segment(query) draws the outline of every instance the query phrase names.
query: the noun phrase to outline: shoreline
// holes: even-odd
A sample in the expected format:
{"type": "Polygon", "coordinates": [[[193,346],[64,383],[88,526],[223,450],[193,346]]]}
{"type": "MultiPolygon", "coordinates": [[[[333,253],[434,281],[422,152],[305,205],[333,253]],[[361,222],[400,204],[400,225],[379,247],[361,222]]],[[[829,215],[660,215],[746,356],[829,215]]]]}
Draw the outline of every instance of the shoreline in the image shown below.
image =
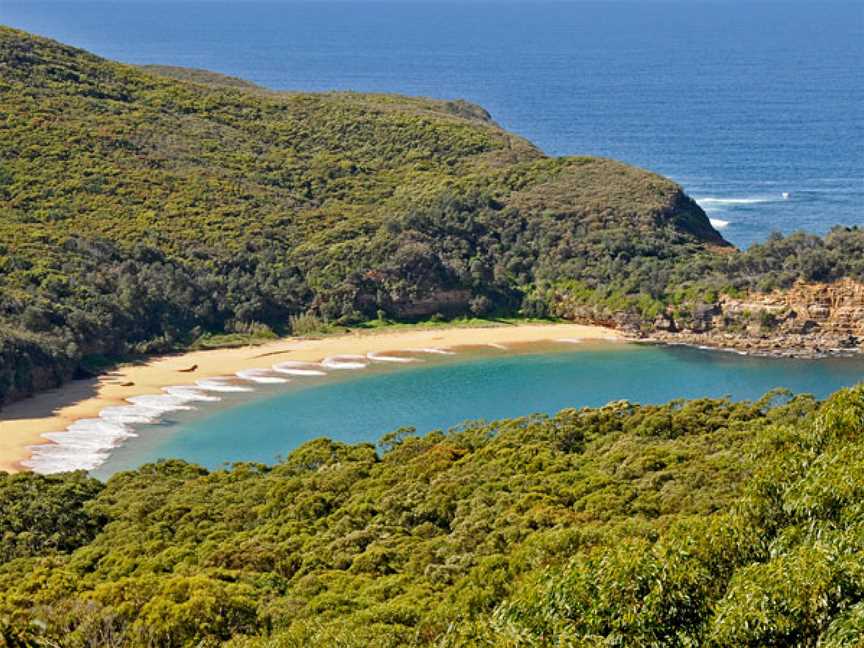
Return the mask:
{"type": "Polygon", "coordinates": [[[842,346],[838,340],[822,341],[822,344],[810,343],[802,339],[776,338],[762,338],[724,334],[696,333],[664,333],[656,332],[643,337],[624,333],[622,338],[630,342],[670,346],[684,346],[706,350],[733,353],[744,356],[768,358],[790,358],[808,360],[829,358],[860,357],[864,354],[864,346],[842,346]]]}
{"type": "Polygon", "coordinates": [[[416,350],[479,346],[492,346],[506,350],[506,345],[557,341],[612,340],[627,341],[626,336],[612,328],[568,323],[546,323],[400,330],[392,331],[359,331],[323,338],[283,338],[258,345],[198,351],[155,357],[145,362],[122,365],[93,379],[72,381],[60,387],[12,404],[0,411],[0,471],[15,472],[30,470],[23,462],[33,457],[29,446],[55,444],[43,434],[62,433],[77,421],[97,419],[105,408],[130,406],[129,398],[165,396],[164,388],[187,385],[194,390],[196,381],[228,378],[237,382],[258,382],[253,378],[238,377],[237,373],[252,370],[270,371],[274,363],[295,361],[319,363],[333,356],[366,356],[369,362],[383,360],[369,355],[416,350]]]}

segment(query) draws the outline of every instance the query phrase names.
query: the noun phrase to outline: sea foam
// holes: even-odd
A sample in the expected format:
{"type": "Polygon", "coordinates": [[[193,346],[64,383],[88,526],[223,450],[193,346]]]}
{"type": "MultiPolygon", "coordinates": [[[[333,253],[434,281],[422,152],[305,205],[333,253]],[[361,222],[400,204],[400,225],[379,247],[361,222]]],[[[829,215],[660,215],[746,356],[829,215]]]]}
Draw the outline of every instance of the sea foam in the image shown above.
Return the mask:
{"type": "Polygon", "coordinates": [[[21,463],[30,468],[35,472],[45,474],[81,469],[86,470],[91,470],[104,463],[108,456],[108,450],[85,447],[64,443],[60,440],[56,443],[46,444],[30,447],[32,454],[31,458],[21,463]]]}
{"type": "Polygon", "coordinates": [[[423,348],[406,349],[410,352],[431,354],[446,355],[455,355],[455,352],[450,350],[436,347],[427,347],[423,348]]]}
{"type": "Polygon", "coordinates": [[[288,361],[272,365],[272,369],[276,372],[296,376],[327,376],[326,372],[321,370],[321,365],[316,363],[297,361],[288,361]]]}
{"type": "Polygon", "coordinates": [[[206,393],[194,385],[182,385],[165,387],[161,390],[170,395],[184,399],[187,402],[194,402],[198,401],[205,402],[217,402],[222,400],[220,396],[211,395],[206,393]]]}
{"type": "Polygon", "coordinates": [[[206,391],[225,392],[249,392],[254,391],[252,388],[235,384],[233,384],[229,378],[213,378],[211,379],[204,379],[196,381],[196,386],[201,389],[206,391]]]}
{"type": "Polygon", "coordinates": [[[356,355],[338,355],[325,358],[320,364],[326,368],[340,370],[357,370],[366,368],[368,365],[368,360],[366,356],[356,355]]]}
{"type": "Polygon", "coordinates": [[[765,203],[777,201],[782,199],[782,194],[775,197],[767,196],[758,196],[739,198],[729,198],[709,197],[697,198],[696,202],[704,208],[741,205],[745,205],[765,203]]]}
{"type": "Polygon", "coordinates": [[[289,382],[289,379],[273,376],[272,376],[270,371],[265,369],[249,369],[236,372],[236,376],[244,380],[261,384],[283,384],[289,382]]]}
{"type": "Polygon", "coordinates": [[[720,219],[709,218],[711,225],[716,229],[723,229],[727,227],[730,223],[729,221],[720,219]]]}
{"type": "Polygon", "coordinates": [[[126,398],[127,405],[119,405],[103,408],[99,413],[99,418],[76,420],[65,431],[45,433],[41,436],[52,443],[30,446],[31,457],[21,463],[36,472],[45,474],[80,469],[91,470],[102,464],[108,457],[110,450],[118,446],[126,439],[137,436],[131,425],[158,423],[164,415],[170,412],[195,409],[187,403],[198,401],[217,401],[222,399],[207,394],[199,387],[183,385],[163,388],[163,394],[142,395],[126,398]]]}
{"type": "Polygon", "coordinates": [[[389,355],[376,352],[369,352],[366,357],[371,360],[380,362],[397,363],[410,363],[416,362],[420,361],[416,358],[389,355]]]}
{"type": "MultiPolygon", "coordinates": [[[[168,394],[162,394],[160,395],[144,395],[131,397],[125,400],[135,406],[136,410],[145,413],[149,413],[155,418],[165,413],[181,410],[190,410],[194,408],[186,404],[188,402],[186,399],[168,394]]],[[[102,417],[101,411],[99,416],[102,417]]]]}

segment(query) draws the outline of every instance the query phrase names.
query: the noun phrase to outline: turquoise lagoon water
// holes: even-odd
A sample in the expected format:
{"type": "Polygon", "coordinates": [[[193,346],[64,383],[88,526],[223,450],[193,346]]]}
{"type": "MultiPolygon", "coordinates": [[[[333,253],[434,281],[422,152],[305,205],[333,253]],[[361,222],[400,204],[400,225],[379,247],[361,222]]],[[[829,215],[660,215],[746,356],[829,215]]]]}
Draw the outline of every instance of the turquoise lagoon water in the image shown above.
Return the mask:
{"type": "Polygon", "coordinates": [[[822,397],[841,387],[864,380],[864,358],[836,358],[813,360],[760,358],[689,348],[605,343],[578,346],[544,345],[509,352],[492,350],[464,352],[451,357],[398,368],[373,365],[368,370],[335,372],[323,379],[296,380],[287,386],[263,387],[253,395],[228,395],[219,405],[199,404],[199,409],[159,425],[140,426],[139,435],[114,451],[108,461],[93,472],[99,478],[164,457],[181,458],[216,469],[228,462],[249,460],[271,463],[307,441],[324,436],[346,442],[375,442],[384,434],[401,426],[415,426],[420,433],[452,427],[468,420],[509,418],[541,412],[552,413],[567,407],[598,406],[619,398],[642,403],[658,403],[677,398],[730,396],[734,399],[755,399],[777,386],[822,397]]]}

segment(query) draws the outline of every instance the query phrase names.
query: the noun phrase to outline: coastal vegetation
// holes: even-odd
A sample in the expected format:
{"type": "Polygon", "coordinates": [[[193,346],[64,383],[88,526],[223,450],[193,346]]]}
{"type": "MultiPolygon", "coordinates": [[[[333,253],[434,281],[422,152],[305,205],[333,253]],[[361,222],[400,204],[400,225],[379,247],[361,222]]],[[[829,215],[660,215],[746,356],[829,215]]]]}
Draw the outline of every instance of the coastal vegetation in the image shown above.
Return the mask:
{"type": "Polygon", "coordinates": [[[720,295],[738,297],[753,292],[764,293],[792,288],[796,283],[831,283],[847,277],[864,284],[864,231],[858,227],[834,227],[824,238],[800,232],[786,236],[775,234],[762,244],[755,244],[746,250],[722,254],[696,254],[666,262],[657,259],[643,260],[632,264],[624,274],[603,278],[586,278],[585,273],[556,278],[549,277],[536,282],[524,303],[537,303],[539,312],[554,312],[556,303],[563,301],[595,307],[597,319],[612,319],[617,314],[634,316],[638,323],[650,327],[655,317],[669,308],[706,308],[715,304],[720,295]]]}
{"type": "Polygon", "coordinates": [[[236,648],[307,646],[377,647],[416,646],[797,646],[854,647],[864,638],[864,385],[839,391],[824,402],[776,391],[755,402],[702,399],[641,406],[619,401],[598,409],[569,409],[555,415],[472,423],[422,436],[404,428],[383,436],[378,444],[348,445],[322,439],[305,444],[274,466],[245,463],[212,472],[181,461],[167,460],[115,475],[103,484],[81,473],[0,475],[0,633],[9,646],[230,646],[236,648]]]}

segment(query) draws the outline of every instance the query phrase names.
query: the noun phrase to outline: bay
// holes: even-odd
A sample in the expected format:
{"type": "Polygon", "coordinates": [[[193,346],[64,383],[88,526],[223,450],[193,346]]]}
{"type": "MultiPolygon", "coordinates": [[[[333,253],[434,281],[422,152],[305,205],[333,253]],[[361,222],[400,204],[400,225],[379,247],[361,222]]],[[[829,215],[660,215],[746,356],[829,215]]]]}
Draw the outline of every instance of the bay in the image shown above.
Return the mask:
{"type": "Polygon", "coordinates": [[[384,434],[403,426],[414,426],[419,434],[452,427],[470,420],[489,420],[553,412],[569,407],[600,406],[620,398],[639,403],[659,403],[678,398],[725,397],[755,400],[777,386],[823,398],[837,389],[864,380],[864,358],[830,358],[815,360],[763,358],[683,347],[588,343],[575,347],[557,344],[539,345],[509,351],[470,351],[404,368],[380,367],[369,371],[343,372],[327,380],[295,381],[288,387],[262,388],[255,397],[236,395],[217,407],[201,406],[200,410],[156,426],[140,426],[139,435],[114,451],[106,463],[93,472],[99,478],[161,458],[180,458],[216,469],[236,460],[272,463],[309,440],[325,437],[349,443],[375,442],[384,434]]]}

